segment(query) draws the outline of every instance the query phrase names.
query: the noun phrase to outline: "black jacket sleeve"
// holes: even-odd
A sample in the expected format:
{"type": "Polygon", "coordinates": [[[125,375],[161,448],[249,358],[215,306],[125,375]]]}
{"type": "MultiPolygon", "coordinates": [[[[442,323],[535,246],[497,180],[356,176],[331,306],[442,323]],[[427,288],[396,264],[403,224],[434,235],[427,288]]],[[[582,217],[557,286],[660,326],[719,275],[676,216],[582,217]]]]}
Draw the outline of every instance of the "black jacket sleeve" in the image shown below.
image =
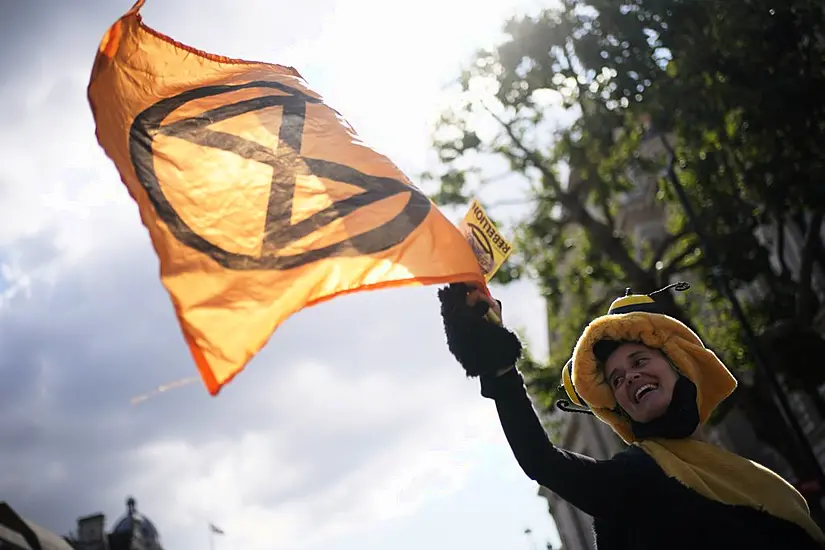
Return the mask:
{"type": "Polygon", "coordinates": [[[651,471],[634,458],[635,453],[621,452],[611,459],[600,461],[584,455],[559,449],[552,444],[537,416],[524,386],[523,379],[515,368],[502,376],[486,375],[481,377],[482,395],[494,400],[503,430],[516,459],[523,470],[529,477],[586,513],[598,518],[617,519],[633,509],[633,501],[644,492],[644,484],[651,471]]]}

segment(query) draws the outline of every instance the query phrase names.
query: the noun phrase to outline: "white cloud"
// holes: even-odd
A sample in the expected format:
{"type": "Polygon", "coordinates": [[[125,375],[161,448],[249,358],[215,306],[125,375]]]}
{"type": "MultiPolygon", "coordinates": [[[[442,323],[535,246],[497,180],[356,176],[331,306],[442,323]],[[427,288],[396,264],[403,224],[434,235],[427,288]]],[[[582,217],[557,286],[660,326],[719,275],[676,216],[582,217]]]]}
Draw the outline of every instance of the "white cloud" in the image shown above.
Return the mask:
{"type": "Polygon", "coordinates": [[[123,483],[121,492],[133,491],[139,494],[162,495],[171,480],[175,480],[174,500],[154,500],[146,507],[164,519],[166,531],[193,529],[210,517],[232,536],[233,543],[250,548],[263,548],[262,540],[291,548],[318,547],[331,537],[367,528],[376,522],[411,513],[433,497],[454,491],[479,463],[478,445],[492,441],[498,433],[494,412],[473,396],[457,390],[450,375],[431,375],[412,383],[390,370],[353,377],[331,365],[297,364],[283,376],[270,375],[270,405],[258,412],[271,420],[271,428],[242,430],[240,435],[192,444],[181,438],[150,440],[136,450],[130,468],[146,474],[123,483]],[[314,479],[329,467],[335,470],[326,483],[316,484],[314,479]],[[296,437],[308,452],[294,453],[296,437]],[[344,456],[354,452],[358,460],[344,456]]]}

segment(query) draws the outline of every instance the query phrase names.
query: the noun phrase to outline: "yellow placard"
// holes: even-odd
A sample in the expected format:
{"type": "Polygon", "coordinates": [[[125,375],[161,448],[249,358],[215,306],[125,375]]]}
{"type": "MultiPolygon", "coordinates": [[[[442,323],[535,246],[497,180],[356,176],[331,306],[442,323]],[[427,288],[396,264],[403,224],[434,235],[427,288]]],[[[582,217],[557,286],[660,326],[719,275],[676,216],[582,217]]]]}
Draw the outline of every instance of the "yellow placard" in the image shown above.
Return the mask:
{"type": "Polygon", "coordinates": [[[485,279],[489,282],[505,261],[512,251],[513,246],[501,235],[480,204],[477,199],[473,199],[469,209],[459,226],[460,230],[470,244],[484,275],[485,279]]]}

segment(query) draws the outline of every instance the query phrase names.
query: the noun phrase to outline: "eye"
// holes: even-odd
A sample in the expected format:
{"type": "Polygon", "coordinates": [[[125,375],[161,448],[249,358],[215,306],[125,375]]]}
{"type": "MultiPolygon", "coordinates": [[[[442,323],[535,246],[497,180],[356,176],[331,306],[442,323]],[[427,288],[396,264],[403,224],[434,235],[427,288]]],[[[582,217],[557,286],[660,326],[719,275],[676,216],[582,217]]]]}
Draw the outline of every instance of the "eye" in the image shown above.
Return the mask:
{"type": "Polygon", "coordinates": [[[645,357],[640,357],[636,359],[633,364],[636,368],[637,367],[643,364],[647,361],[647,358],[645,357]]]}
{"type": "Polygon", "coordinates": [[[617,387],[623,382],[624,378],[623,376],[617,376],[613,378],[613,386],[614,388],[617,387]]]}

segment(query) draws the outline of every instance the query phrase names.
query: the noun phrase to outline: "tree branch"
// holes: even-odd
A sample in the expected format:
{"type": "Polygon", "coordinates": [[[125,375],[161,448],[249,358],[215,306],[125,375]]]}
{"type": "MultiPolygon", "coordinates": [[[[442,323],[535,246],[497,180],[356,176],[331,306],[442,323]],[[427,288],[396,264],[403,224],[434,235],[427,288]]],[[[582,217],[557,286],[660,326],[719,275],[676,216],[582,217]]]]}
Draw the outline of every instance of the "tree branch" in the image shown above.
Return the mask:
{"type": "MultiPolygon", "coordinates": [[[[825,244],[820,240],[816,240],[814,246],[814,261],[815,265],[818,265],[821,271],[825,272],[825,244]]],[[[825,221],[822,222],[825,223],[825,221]]]]}
{"type": "Polygon", "coordinates": [[[662,282],[668,281],[670,276],[694,267],[699,264],[701,260],[701,256],[692,262],[685,263],[684,260],[694,253],[698,246],[698,242],[695,240],[691,240],[688,244],[680,253],[670,260],[669,264],[660,271],[660,278],[662,282]]]}
{"type": "Polygon", "coordinates": [[[486,205],[487,209],[490,210],[498,207],[507,206],[517,206],[529,204],[537,200],[541,200],[541,197],[524,197],[519,199],[504,199],[490,203],[486,205]]]}
{"type": "Polygon", "coordinates": [[[692,232],[686,229],[674,234],[669,234],[655,250],[648,269],[651,270],[655,269],[657,263],[662,260],[667,251],[680,240],[692,232]]]}
{"type": "Polygon", "coordinates": [[[483,179],[483,184],[489,184],[513,176],[513,172],[509,170],[498,174],[494,176],[490,176],[483,179]]]}
{"type": "Polygon", "coordinates": [[[553,172],[545,165],[544,159],[535,151],[527,147],[523,142],[516,134],[512,127],[512,124],[505,121],[495,113],[482,101],[481,105],[504,129],[512,141],[522,152],[527,161],[542,173],[544,181],[549,184],[553,191],[558,194],[563,194],[560,183],[553,172]]]}
{"type": "Polygon", "coordinates": [[[526,161],[540,171],[546,184],[552,189],[556,196],[548,199],[558,201],[570,214],[571,220],[579,224],[605,253],[614,262],[623,270],[630,284],[639,288],[644,288],[655,284],[655,275],[637,263],[620,240],[614,234],[614,228],[594,218],[587,210],[585,206],[573,194],[564,192],[559,181],[538,153],[526,147],[519,137],[515,133],[511,124],[507,123],[481,102],[482,107],[500,124],[513,142],[523,153],[526,161]]]}
{"type": "Polygon", "coordinates": [[[665,281],[664,276],[671,277],[674,275],[687,271],[689,271],[699,266],[705,259],[701,256],[697,256],[691,261],[683,262],[679,264],[674,266],[668,271],[663,273],[662,281],[665,281]]]}
{"type": "Polygon", "coordinates": [[[814,313],[813,306],[816,299],[812,286],[812,279],[815,249],[819,238],[824,215],[823,211],[816,211],[809,223],[805,234],[799,278],[799,285],[796,296],[796,308],[797,320],[804,326],[808,325],[813,318],[814,313]]]}
{"type": "Polygon", "coordinates": [[[610,207],[605,190],[604,182],[599,181],[599,185],[600,189],[598,193],[598,200],[603,214],[607,222],[611,228],[615,231],[616,229],[616,224],[615,220],[610,211],[610,207]]]}
{"type": "Polygon", "coordinates": [[[777,220],[776,230],[777,248],[777,254],[780,265],[780,276],[783,280],[789,275],[789,269],[785,257],[785,221],[784,216],[779,216],[777,220]]]}

